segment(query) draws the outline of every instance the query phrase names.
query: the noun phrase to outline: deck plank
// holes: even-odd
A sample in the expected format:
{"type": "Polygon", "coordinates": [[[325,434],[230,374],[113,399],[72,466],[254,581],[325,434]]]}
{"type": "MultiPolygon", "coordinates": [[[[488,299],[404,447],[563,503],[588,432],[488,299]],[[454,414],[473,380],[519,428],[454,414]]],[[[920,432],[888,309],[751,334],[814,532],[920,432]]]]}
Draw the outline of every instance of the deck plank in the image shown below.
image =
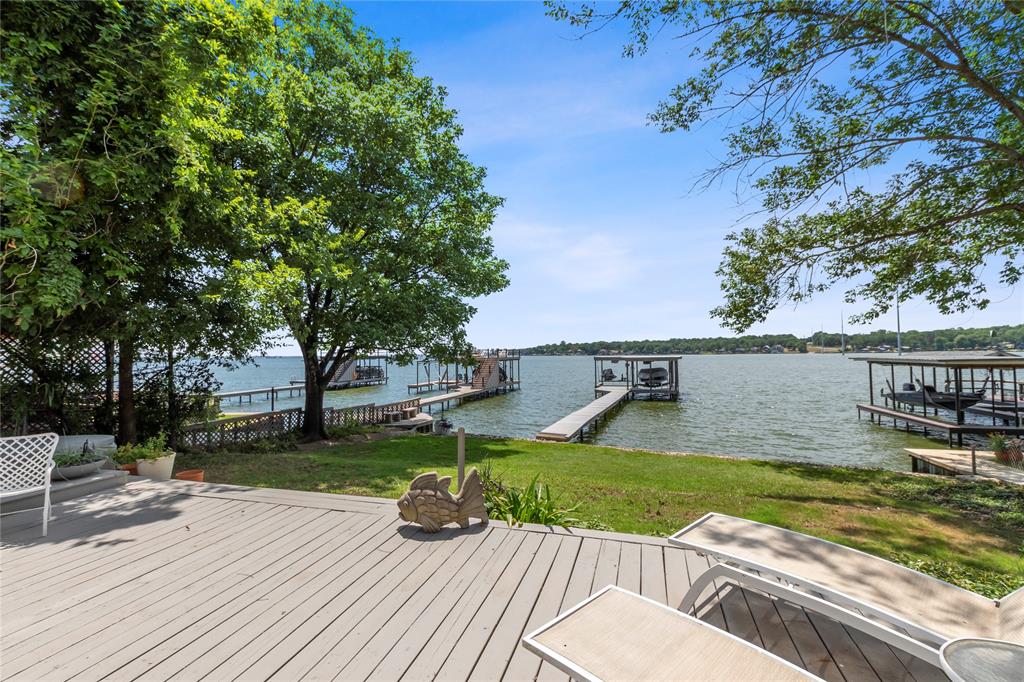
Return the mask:
{"type": "Polygon", "coordinates": [[[307,583],[318,578],[334,564],[334,553],[356,548],[376,531],[384,527],[383,519],[370,515],[345,514],[339,522],[329,516],[325,518],[331,532],[315,538],[307,546],[309,553],[294,556],[287,572],[260,588],[273,587],[268,591],[255,590],[213,612],[202,626],[177,633],[148,654],[122,669],[119,674],[133,673],[136,667],[143,668],[146,677],[158,679],[172,679],[177,676],[187,679],[197,679],[209,673],[234,652],[257,636],[261,630],[281,617],[282,602],[296,596],[307,583]]]}
{"type": "Polygon", "coordinates": [[[666,575],[664,554],[662,549],[652,545],[641,545],[641,567],[640,594],[663,604],[667,603],[667,592],[666,575]]]}
{"type": "MultiPolygon", "coordinates": [[[[444,657],[436,676],[440,679],[466,679],[475,665],[479,655],[489,639],[492,632],[532,562],[544,538],[542,534],[530,533],[523,541],[518,550],[493,588],[450,651],[446,652],[442,651],[437,652],[438,659],[444,657]]],[[[416,678],[428,670],[414,670],[416,678]]]]}
{"type": "Polygon", "coordinates": [[[343,634],[331,650],[301,677],[311,680],[331,680],[362,651],[365,646],[403,607],[411,602],[425,609],[439,596],[441,589],[452,575],[472,556],[489,534],[490,528],[476,526],[473,533],[459,533],[434,551],[400,582],[386,593],[373,608],[346,622],[345,628],[336,628],[333,637],[343,634]]]}
{"type": "MultiPolygon", "coordinates": [[[[504,529],[491,527],[482,537],[482,541],[469,547],[471,554],[457,566],[458,558],[454,556],[446,562],[445,570],[436,572],[424,583],[422,588],[410,599],[381,627],[369,639],[361,650],[335,675],[339,680],[366,679],[380,668],[391,665],[394,672],[386,678],[397,679],[404,672],[407,665],[423,645],[443,618],[452,611],[453,604],[464,599],[472,581],[480,578],[494,558],[507,533],[504,529]],[[404,642],[409,646],[392,656],[398,646],[404,642]]],[[[377,677],[385,677],[380,672],[377,677]]]]}
{"type": "Polygon", "coordinates": [[[520,642],[530,615],[534,608],[554,563],[561,541],[559,536],[549,534],[544,536],[542,542],[529,567],[474,665],[468,674],[468,680],[486,680],[504,676],[505,671],[520,642]]]}
{"type": "MultiPolygon", "coordinates": [[[[12,608],[23,608],[27,604],[39,602],[51,590],[66,590],[79,583],[88,582],[92,583],[105,576],[116,576],[138,562],[163,553],[172,547],[201,544],[208,533],[222,533],[226,526],[237,526],[246,512],[244,503],[229,502],[207,510],[197,506],[171,524],[167,523],[148,529],[153,538],[145,542],[125,541],[100,542],[92,552],[72,558],[61,555],[49,571],[41,571],[25,581],[21,589],[16,587],[5,591],[5,601],[12,608]]],[[[5,570],[5,578],[16,582],[19,576],[15,574],[8,575],[5,570]]]]}
{"type": "Polygon", "coordinates": [[[67,617],[70,611],[60,611],[17,630],[5,637],[5,650],[17,648],[19,655],[30,653],[40,648],[50,649],[55,646],[52,642],[65,640],[69,636],[76,635],[81,636],[87,632],[97,633],[120,623],[126,593],[129,589],[134,594],[133,605],[140,609],[189,588],[192,584],[203,581],[221,570],[231,570],[238,560],[254,550],[251,544],[265,538],[267,534],[260,526],[249,526],[232,534],[232,539],[246,543],[232,550],[231,546],[214,545],[192,555],[190,560],[180,565],[173,576],[156,575],[144,577],[121,589],[109,591],[72,610],[73,617],[67,617]]]}
{"type": "Polygon", "coordinates": [[[474,618],[508,568],[510,563],[519,551],[528,534],[509,530],[503,537],[501,544],[478,577],[469,581],[461,595],[457,590],[453,592],[454,606],[440,618],[433,614],[417,622],[427,629],[433,626],[426,643],[422,644],[419,636],[413,641],[395,648],[389,655],[372,673],[372,678],[381,680],[408,679],[432,679],[462,634],[474,618]]]}
{"type": "Polygon", "coordinates": [[[234,649],[228,644],[220,649],[223,654],[219,663],[212,654],[202,665],[216,664],[209,674],[212,679],[230,677],[250,667],[316,612],[320,605],[341,587],[355,580],[359,567],[372,565],[374,558],[379,557],[387,545],[395,546],[401,539],[396,536],[394,520],[384,518],[375,522],[345,542],[328,558],[333,561],[327,569],[309,579],[269,608],[259,617],[232,635],[234,649]]]}
{"type": "MultiPolygon", "coordinates": [[[[178,600],[172,609],[160,608],[136,610],[131,600],[127,600],[116,633],[102,638],[86,637],[75,641],[62,650],[50,653],[47,658],[24,670],[12,679],[36,679],[58,674],[69,677],[82,672],[94,665],[115,666],[120,654],[133,658],[160,641],[160,627],[177,618],[193,622],[203,616],[205,610],[214,608],[228,593],[230,589],[252,578],[241,574],[235,569],[228,577],[210,583],[187,598],[178,600]]],[[[315,516],[322,515],[324,511],[298,510],[299,513],[283,514],[277,529],[278,535],[271,541],[286,542],[295,540],[295,531],[308,524],[315,516]]],[[[261,555],[253,562],[270,560],[273,555],[261,555]]]]}
{"type": "MultiPolygon", "coordinates": [[[[549,573],[523,631],[524,636],[552,620],[561,612],[560,607],[568,587],[572,572],[582,543],[582,539],[564,536],[549,573]]],[[[538,676],[541,659],[521,645],[521,641],[517,641],[513,654],[503,677],[513,680],[534,679],[538,676]]]]}
{"type": "MultiPolygon", "coordinates": [[[[595,573],[602,544],[601,540],[587,537],[582,539],[580,547],[558,613],[562,613],[585,599],[592,593],[592,586],[595,580],[595,573]]],[[[536,678],[547,682],[564,682],[570,678],[562,671],[545,661],[541,665],[536,678]]]]}
{"type": "MultiPolygon", "coordinates": [[[[395,533],[391,538],[353,565],[341,581],[328,587],[315,603],[311,603],[303,610],[304,620],[238,676],[239,680],[262,680],[278,674],[284,679],[298,679],[295,675],[288,676],[288,670],[304,669],[317,661],[328,649],[324,641],[315,640],[378,583],[384,580],[395,568],[405,563],[413,566],[418,556],[415,552],[426,553],[426,545],[411,539],[412,533],[407,536],[395,533]]],[[[441,531],[447,537],[451,531],[441,531]]]]}
{"type": "MultiPolygon", "coordinates": [[[[86,609],[114,594],[142,586],[155,579],[157,571],[170,567],[172,571],[188,562],[193,553],[201,551],[201,545],[184,544],[172,547],[166,554],[146,558],[117,573],[111,573],[90,581],[81,581],[69,576],[66,586],[56,595],[45,596],[43,602],[33,602],[30,608],[21,608],[4,600],[4,606],[13,614],[4,619],[3,627],[12,631],[46,619],[64,611],[86,609]]],[[[205,537],[208,542],[229,541],[234,533],[233,526],[222,525],[214,532],[205,537]]],[[[297,510],[280,507],[277,511],[283,519],[296,515],[297,510]]],[[[146,543],[155,538],[143,537],[139,542],[146,543]]],[[[272,514],[276,510],[260,510],[272,514]]]]}
{"type": "MultiPolygon", "coordinates": [[[[665,539],[527,524],[516,529],[499,522],[465,531],[450,527],[431,537],[396,518],[392,500],[232,486],[138,481],[60,505],[61,519],[48,539],[25,531],[4,535],[0,560],[3,575],[4,679],[287,679],[568,679],[520,645],[522,636],[612,582],[674,607],[710,562],[694,552],[668,546],[665,539]]],[[[937,668],[827,619],[758,592],[727,585],[711,585],[698,609],[698,617],[756,643],[828,680],[932,682],[944,679],[937,668]]]]}

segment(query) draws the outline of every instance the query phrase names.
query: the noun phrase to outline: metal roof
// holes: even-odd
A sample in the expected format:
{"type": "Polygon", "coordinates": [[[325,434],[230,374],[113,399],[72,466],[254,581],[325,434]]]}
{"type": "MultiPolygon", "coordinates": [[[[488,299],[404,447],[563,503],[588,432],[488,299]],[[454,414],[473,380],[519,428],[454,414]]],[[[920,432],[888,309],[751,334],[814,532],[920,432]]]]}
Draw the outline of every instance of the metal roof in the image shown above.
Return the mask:
{"type": "Polygon", "coordinates": [[[875,364],[905,366],[912,365],[919,366],[979,368],[1024,368],[1024,355],[998,349],[997,351],[969,351],[914,353],[899,355],[895,353],[876,353],[851,356],[851,359],[875,364]]]}
{"type": "Polygon", "coordinates": [[[682,359],[682,355],[598,355],[594,357],[595,362],[601,360],[607,360],[615,362],[622,361],[634,361],[647,362],[670,361],[682,359]]]}

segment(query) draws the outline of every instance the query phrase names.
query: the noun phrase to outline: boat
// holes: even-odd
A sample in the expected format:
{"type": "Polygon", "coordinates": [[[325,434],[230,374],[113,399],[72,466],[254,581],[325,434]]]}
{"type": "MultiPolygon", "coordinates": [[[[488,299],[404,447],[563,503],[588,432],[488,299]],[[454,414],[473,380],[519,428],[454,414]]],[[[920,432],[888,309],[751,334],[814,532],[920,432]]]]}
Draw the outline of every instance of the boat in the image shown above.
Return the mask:
{"type": "Polygon", "coordinates": [[[900,391],[882,391],[882,396],[895,402],[906,404],[929,407],[936,407],[954,411],[958,408],[963,410],[976,404],[984,398],[985,390],[974,392],[960,391],[958,400],[957,392],[937,391],[934,386],[928,385],[918,386],[912,383],[904,383],[900,391]]]}
{"type": "Polygon", "coordinates": [[[665,387],[669,385],[669,374],[667,369],[662,367],[642,368],[638,373],[638,380],[640,385],[649,388],[654,388],[665,387]]]}
{"type": "Polygon", "coordinates": [[[616,374],[613,368],[605,368],[602,372],[601,377],[602,382],[610,382],[616,380],[616,374]]]}

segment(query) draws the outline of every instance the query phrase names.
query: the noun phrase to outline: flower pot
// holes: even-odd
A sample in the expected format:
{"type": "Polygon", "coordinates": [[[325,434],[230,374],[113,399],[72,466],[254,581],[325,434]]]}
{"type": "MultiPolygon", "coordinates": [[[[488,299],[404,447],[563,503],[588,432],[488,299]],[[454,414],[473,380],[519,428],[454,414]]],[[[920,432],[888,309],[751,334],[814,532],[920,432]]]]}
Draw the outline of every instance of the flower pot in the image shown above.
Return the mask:
{"type": "Polygon", "coordinates": [[[175,479],[198,482],[203,482],[204,478],[204,470],[200,469],[191,469],[178,472],[175,476],[175,479]]]}
{"type": "Polygon", "coordinates": [[[136,462],[126,464],[122,464],[120,467],[121,470],[128,471],[129,475],[136,476],[138,475],[138,463],[136,462]]]}
{"type": "Polygon", "coordinates": [[[68,480],[85,477],[93,474],[99,471],[105,461],[101,459],[96,461],[82,464],[60,467],[55,467],[51,475],[51,479],[55,481],[68,480]]]}
{"type": "Polygon", "coordinates": [[[141,459],[137,461],[138,473],[141,476],[150,478],[156,480],[169,480],[172,474],[175,454],[172,452],[167,455],[156,459],[141,459]]]}

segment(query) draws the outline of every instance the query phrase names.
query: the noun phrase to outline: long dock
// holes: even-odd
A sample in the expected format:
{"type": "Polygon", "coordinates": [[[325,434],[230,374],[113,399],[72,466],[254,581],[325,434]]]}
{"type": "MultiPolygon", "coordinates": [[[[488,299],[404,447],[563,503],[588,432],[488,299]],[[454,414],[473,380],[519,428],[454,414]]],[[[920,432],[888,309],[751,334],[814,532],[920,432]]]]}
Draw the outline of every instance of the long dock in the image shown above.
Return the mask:
{"type": "Polygon", "coordinates": [[[602,387],[596,390],[602,394],[589,404],[575,411],[539,432],[536,437],[540,440],[567,442],[579,437],[586,428],[599,419],[628,397],[630,390],[626,387],[602,387]]]}
{"type": "Polygon", "coordinates": [[[519,380],[500,382],[496,387],[484,388],[479,388],[468,385],[462,386],[453,391],[420,399],[420,407],[429,408],[436,405],[446,406],[452,402],[459,403],[467,399],[483,397],[487,395],[513,390],[520,384],[519,380]]]}

